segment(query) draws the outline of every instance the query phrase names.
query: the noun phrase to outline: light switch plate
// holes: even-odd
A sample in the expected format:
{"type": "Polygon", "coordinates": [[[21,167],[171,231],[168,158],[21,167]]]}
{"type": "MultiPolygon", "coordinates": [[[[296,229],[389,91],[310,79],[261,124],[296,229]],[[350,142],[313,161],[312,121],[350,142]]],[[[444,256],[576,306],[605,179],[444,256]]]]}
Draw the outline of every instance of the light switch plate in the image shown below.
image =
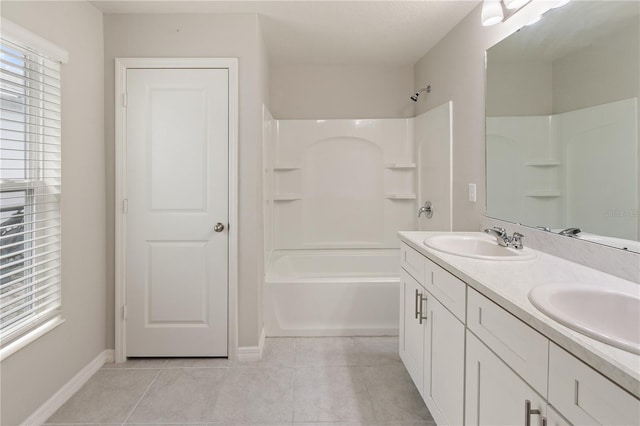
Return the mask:
{"type": "Polygon", "coordinates": [[[469,202],[476,202],[476,184],[471,183],[468,187],[468,196],[469,202]]]}

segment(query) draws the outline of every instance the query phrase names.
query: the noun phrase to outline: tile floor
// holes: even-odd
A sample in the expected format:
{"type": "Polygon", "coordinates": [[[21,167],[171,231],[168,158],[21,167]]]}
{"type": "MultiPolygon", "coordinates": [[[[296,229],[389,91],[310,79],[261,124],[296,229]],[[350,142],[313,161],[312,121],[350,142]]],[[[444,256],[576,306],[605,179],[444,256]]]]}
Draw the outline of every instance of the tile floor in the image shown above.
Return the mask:
{"type": "Polygon", "coordinates": [[[139,359],[120,364],[107,364],[65,404],[49,418],[47,424],[119,425],[128,424],[194,424],[236,426],[254,425],[285,426],[436,426],[398,356],[398,339],[393,337],[359,337],[355,338],[270,338],[266,340],[263,359],[255,363],[237,362],[219,359],[139,359]]]}

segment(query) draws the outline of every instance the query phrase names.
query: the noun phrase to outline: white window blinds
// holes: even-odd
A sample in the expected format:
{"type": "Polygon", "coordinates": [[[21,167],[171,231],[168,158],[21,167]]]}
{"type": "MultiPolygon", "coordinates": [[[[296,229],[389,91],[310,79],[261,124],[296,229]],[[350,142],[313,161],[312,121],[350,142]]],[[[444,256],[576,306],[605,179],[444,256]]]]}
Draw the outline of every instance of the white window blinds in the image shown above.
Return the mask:
{"type": "Polygon", "coordinates": [[[13,37],[3,32],[0,36],[0,282],[0,343],[3,347],[61,313],[61,225],[60,221],[61,165],[61,94],[60,63],[28,38],[13,37]]]}

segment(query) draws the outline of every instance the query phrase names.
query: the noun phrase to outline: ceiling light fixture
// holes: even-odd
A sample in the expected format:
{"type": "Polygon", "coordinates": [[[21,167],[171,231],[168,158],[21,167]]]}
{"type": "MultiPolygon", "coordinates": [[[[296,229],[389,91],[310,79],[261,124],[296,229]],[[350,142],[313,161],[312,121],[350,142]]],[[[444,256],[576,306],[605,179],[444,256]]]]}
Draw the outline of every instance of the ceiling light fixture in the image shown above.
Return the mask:
{"type": "Polygon", "coordinates": [[[525,4],[529,2],[529,0],[504,0],[504,3],[506,8],[511,10],[518,9],[525,5],[525,4]]]}
{"type": "Polygon", "coordinates": [[[504,19],[504,15],[501,0],[484,0],[482,8],[481,20],[483,26],[491,26],[495,25],[499,23],[504,19]]]}
{"type": "MultiPolygon", "coordinates": [[[[505,21],[508,19],[533,0],[483,0],[481,20],[483,26],[492,26],[505,21]]],[[[544,13],[549,10],[558,8],[563,6],[570,2],[570,0],[556,0],[555,3],[549,2],[552,6],[547,6],[544,11],[527,25],[531,25],[539,21],[544,13]]]]}

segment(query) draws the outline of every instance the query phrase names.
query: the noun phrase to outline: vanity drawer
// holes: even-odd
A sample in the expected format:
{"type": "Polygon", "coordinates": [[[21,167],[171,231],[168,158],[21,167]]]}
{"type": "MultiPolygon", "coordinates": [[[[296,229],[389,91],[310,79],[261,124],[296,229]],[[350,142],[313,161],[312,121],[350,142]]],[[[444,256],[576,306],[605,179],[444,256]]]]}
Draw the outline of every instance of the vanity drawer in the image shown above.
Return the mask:
{"type": "Polygon", "coordinates": [[[421,284],[424,282],[426,258],[421,254],[403,242],[401,244],[401,267],[406,270],[409,274],[421,284]]]}
{"type": "Polygon", "coordinates": [[[548,339],[473,289],[469,287],[468,297],[467,327],[507,364],[539,393],[543,396],[547,396],[548,359],[548,351],[549,343],[548,339]]]}
{"type": "Polygon", "coordinates": [[[424,285],[427,290],[462,322],[465,323],[466,313],[466,284],[430,260],[425,258],[425,275],[424,285]]]}
{"type": "Polygon", "coordinates": [[[552,343],[550,348],[549,361],[549,401],[569,421],[574,424],[627,425],[640,425],[640,401],[633,396],[587,365],[556,345],[552,343]]]}

